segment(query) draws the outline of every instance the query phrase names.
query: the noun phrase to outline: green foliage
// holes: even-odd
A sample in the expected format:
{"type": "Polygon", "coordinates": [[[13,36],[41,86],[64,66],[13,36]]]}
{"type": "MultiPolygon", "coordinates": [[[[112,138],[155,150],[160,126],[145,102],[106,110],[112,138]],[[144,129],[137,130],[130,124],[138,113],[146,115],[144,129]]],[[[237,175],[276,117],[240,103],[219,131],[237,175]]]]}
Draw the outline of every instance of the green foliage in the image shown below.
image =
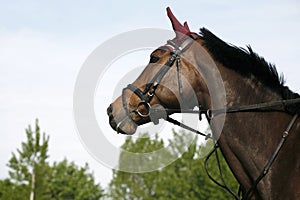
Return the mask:
{"type": "Polygon", "coordinates": [[[49,199],[61,199],[84,200],[96,200],[103,196],[103,191],[99,184],[95,184],[94,176],[89,172],[89,167],[87,163],[84,167],[77,167],[74,162],[68,162],[66,159],[60,162],[55,162],[51,169],[50,177],[49,175],[47,182],[48,184],[46,189],[46,193],[49,199]]]}
{"type": "Polygon", "coordinates": [[[46,159],[49,157],[47,153],[48,149],[48,145],[49,137],[44,132],[42,136],[42,142],[41,137],[40,129],[38,124],[38,120],[36,120],[35,131],[32,130],[30,125],[26,130],[27,141],[21,143],[21,149],[17,149],[18,156],[12,152],[12,157],[9,161],[8,166],[11,170],[9,172],[11,179],[18,183],[26,182],[29,183],[31,182],[32,173],[37,170],[41,167],[46,164],[46,159]]]}
{"type": "MultiPolygon", "coordinates": [[[[146,173],[134,174],[113,170],[113,178],[110,184],[111,193],[111,197],[114,199],[124,200],[131,199],[147,199],[147,196],[152,196],[153,187],[153,183],[156,179],[156,178],[159,173],[158,171],[151,173],[146,173]]],[[[134,153],[138,152],[143,153],[151,152],[163,148],[163,141],[161,140],[159,141],[157,135],[154,140],[149,140],[146,134],[134,141],[133,141],[131,137],[128,137],[122,147],[122,148],[134,153]]],[[[132,162],[126,158],[126,154],[121,154],[119,164],[121,169],[123,164],[129,168],[138,169],[139,163],[141,162],[145,162],[145,160],[134,160],[137,162],[132,162]]],[[[159,164],[159,157],[154,165],[159,164]]],[[[153,158],[149,157],[147,159],[151,160],[153,158]]]]}
{"type": "Polygon", "coordinates": [[[99,184],[95,184],[93,174],[89,172],[88,163],[83,167],[76,166],[74,162],[68,162],[66,159],[60,162],[55,162],[52,167],[47,160],[49,158],[48,151],[48,147],[49,137],[45,133],[41,134],[39,125],[37,120],[33,131],[30,125],[26,130],[27,141],[22,143],[20,149],[17,149],[17,153],[12,153],[12,156],[8,163],[10,179],[0,180],[0,199],[7,200],[20,200],[27,199],[46,200],[53,199],[94,200],[98,199],[104,195],[103,191],[99,184]]]}
{"type": "MultiPolygon", "coordinates": [[[[232,197],[225,191],[214,184],[207,176],[204,167],[204,161],[203,154],[208,152],[212,146],[212,142],[208,142],[200,147],[197,143],[197,137],[189,147],[185,147],[190,139],[186,134],[173,132],[175,140],[169,142],[168,154],[161,156],[171,156],[180,155],[183,150],[187,150],[181,156],[181,157],[168,166],[159,170],[147,173],[129,173],[113,170],[113,178],[109,186],[109,196],[113,199],[133,199],[137,200],[141,199],[145,200],[156,199],[162,200],[177,199],[231,199],[232,197]]],[[[164,142],[162,140],[158,140],[156,135],[155,141],[145,137],[139,138],[135,141],[130,138],[128,138],[122,147],[128,151],[133,152],[150,152],[165,146],[164,142]]],[[[222,157],[221,164],[226,181],[226,182],[230,187],[235,189],[239,186],[231,173],[224,159],[222,157]]],[[[219,180],[219,173],[216,160],[213,156],[209,162],[209,169],[211,174],[219,180]]],[[[126,161],[126,157],[121,154],[119,160],[119,164],[130,164],[130,160],[126,161]]]]}
{"type": "Polygon", "coordinates": [[[4,179],[6,180],[0,180],[0,199],[7,200],[28,200],[29,198],[28,186],[24,184],[21,184],[19,185],[12,182],[8,179],[4,179]]]}
{"type": "Polygon", "coordinates": [[[44,199],[44,195],[40,192],[45,186],[45,182],[44,177],[47,172],[48,168],[48,164],[46,161],[49,156],[48,153],[48,145],[49,137],[45,133],[41,134],[40,132],[40,128],[38,124],[38,120],[37,120],[33,131],[30,125],[26,130],[27,141],[21,143],[21,149],[17,149],[17,154],[12,152],[12,156],[9,161],[8,166],[10,169],[9,174],[11,179],[16,186],[24,185],[26,188],[23,195],[29,197],[30,195],[34,195],[33,198],[38,199],[44,199]]]}

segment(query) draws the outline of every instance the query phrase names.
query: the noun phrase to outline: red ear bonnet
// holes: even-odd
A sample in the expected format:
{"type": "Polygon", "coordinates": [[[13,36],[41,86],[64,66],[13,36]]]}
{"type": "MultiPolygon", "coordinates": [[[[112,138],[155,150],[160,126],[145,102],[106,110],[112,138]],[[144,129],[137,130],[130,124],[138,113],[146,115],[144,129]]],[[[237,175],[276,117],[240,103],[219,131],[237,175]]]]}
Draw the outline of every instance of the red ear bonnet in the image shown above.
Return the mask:
{"type": "Polygon", "coordinates": [[[167,14],[172,24],[173,30],[175,31],[176,35],[176,37],[180,37],[176,39],[178,39],[183,36],[181,34],[187,35],[188,36],[192,34],[188,26],[187,21],[186,23],[185,21],[183,26],[176,18],[173,14],[170,8],[168,6],[167,9],[167,14]],[[179,36],[178,32],[181,33],[179,36]]]}

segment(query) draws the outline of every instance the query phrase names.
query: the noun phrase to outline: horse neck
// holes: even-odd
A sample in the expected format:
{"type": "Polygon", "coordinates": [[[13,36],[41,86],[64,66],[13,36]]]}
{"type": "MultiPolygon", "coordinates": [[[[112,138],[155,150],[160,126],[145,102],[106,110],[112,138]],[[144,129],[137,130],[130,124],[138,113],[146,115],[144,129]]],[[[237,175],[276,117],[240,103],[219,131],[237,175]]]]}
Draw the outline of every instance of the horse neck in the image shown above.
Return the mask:
{"type": "Polygon", "coordinates": [[[244,77],[238,73],[221,65],[218,68],[221,74],[224,84],[226,95],[227,107],[246,105],[255,104],[264,102],[277,101],[283,99],[280,95],[270,88],[264,85],[260,82],[253,76],[249,77],[244,77]]]}
{"type": "MultiPolygon", "coordinates": [[[[280,139],[282,131],[288,122],[288,118],[286,114],[277,112],[245,112],[243,113],[235,113],[227,114],[221,136],[218,141],[224,156],[237,179],[241,185],[244,192],[249,188],[259,175],[266,163],[269,159],[280,139]],[[282,123],[277,123],[279,118],[283,119],[282,123]]],[[[235,72],[227,68],[220,65],[218,67],[223,78],[226,94],[227,106],[228,108],[233,107],[273,101],[281,99],[279,95],[256,80],[254,77],[246,78],[235,72]]],[[[263,187],[260,193],[255,194],[258,198],[269,197],[270,194],[264,194],[264,192],[268,193],[272,190],[270,182],[271,176],[269,176],[264,178],[258,187],[263,187]]]]}

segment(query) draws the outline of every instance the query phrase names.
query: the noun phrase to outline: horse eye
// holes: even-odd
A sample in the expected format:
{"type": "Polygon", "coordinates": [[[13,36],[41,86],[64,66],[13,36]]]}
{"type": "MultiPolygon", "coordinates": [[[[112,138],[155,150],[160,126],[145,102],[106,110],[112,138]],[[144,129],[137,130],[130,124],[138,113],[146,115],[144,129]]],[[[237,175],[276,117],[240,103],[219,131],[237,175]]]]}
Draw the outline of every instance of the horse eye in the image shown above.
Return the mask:
{"type": "Polygon", "coordinates": [[[156,63],[160,58],[155,56],[151,56],[150,59],[150,63],[156,63]]]}

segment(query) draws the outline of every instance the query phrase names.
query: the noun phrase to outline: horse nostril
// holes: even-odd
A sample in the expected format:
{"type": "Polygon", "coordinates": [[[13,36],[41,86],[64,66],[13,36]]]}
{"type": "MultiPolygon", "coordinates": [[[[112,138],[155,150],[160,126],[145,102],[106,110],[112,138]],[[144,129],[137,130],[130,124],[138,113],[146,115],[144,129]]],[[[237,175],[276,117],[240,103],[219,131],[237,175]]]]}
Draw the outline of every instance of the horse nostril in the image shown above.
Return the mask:
{"type": "Polygon", "coordinates": [[[109,117],[110,116],[112,115],[112,106],[111,103],[107,109],[107,113],[109,117]]]}
{"type": "Polygon", "coordinates": [[[107,109],[107,114],[109,117],[109,123],[114,130],[115,130],[115,129],[117,125],[113,117],[113,116],[112,112],[113,108],[111,103],[107,109]]]}

